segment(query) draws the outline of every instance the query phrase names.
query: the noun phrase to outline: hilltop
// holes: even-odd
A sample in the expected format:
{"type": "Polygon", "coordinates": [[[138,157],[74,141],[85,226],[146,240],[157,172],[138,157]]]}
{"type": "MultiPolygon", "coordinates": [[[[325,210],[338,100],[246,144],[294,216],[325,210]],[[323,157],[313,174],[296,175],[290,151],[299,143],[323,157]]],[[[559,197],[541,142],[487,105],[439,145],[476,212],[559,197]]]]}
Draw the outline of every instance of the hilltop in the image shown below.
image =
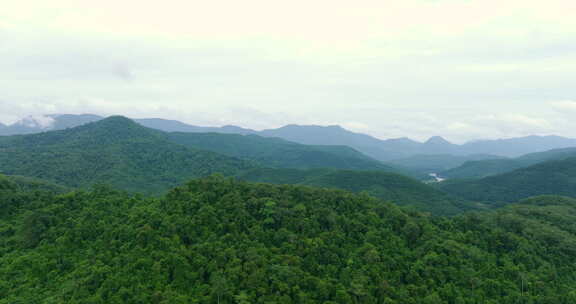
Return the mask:
{"type": "Polygon", "coordinates": [[[99,183],[106,183],[127,190],[150,193],[157,193],[190,178],[205,176],[217,172],[224,174],[235,174],[242,170],[255,167],[252,163],[206,151],[184,147],[166,140],[161,132],[146,128],[124,117],[116,116],[73,128],[36,134],[6,137],[0,137],[0,172],[10,175],[18,175],[38,178],[70,187],[85,187],[99,183]]]}
{"type": "Polygon", "coordinates": [[[360,171],[325,169],[308,170],[259,168],[242,173],[237,178],[248,181],[281,184],[292,184],[341,189],[356,192],[362,192],[399,205],[412,206],[422,211],[426,211],[436,215],[453,215],[481,207],[455,198],[430,186],[408,177],[389,172],[369,171],[360,171]]]}

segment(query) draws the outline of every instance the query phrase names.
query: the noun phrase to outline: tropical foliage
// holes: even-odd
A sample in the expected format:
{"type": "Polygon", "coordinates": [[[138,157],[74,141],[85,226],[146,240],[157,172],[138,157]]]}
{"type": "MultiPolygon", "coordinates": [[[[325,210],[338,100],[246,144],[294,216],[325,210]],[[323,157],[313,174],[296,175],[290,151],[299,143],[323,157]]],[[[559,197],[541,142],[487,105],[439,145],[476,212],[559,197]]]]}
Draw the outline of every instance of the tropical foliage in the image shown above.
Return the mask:
{"type": "Polygon", "coordinates": [[[410,304],[431,303],[574,303],[576,280],[576,200],[560,197],[538,197],[497,211],[446,218],[429,217],[418,212],[408,211],[374,198],[341,191],[289,185],[249,184],[216,176],[190,182],[160,198],[144,198],[102,187],[60,195],[45,191],[21,191],[8,179],[0,178],[0,303],[404,303],[410,304]]]}

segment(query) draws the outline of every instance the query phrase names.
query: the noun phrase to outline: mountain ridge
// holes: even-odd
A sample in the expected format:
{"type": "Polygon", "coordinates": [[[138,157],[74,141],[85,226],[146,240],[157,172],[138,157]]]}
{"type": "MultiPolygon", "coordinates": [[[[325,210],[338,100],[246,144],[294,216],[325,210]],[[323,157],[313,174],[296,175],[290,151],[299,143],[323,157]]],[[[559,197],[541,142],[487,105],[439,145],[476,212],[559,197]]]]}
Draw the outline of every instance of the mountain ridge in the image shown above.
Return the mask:
{"type": "MultiPolygon", "coordinates": [[[[462,144],[453,144],[439,136],[433,136],[425,142],[419,142],[407,138],[381,139],[365,134],[353,132],[336,125],[326,126],[290,124],[276,129],[269,129],[258,131],[235,126],[211,127],[199,127],[177,121],[157,118],[135,119],[135,121],[145,126],[168,132],[174,131],[232,133],[245,135],[252,134],[268,137],[278,137],[302,144],[329,145],[344,145],[349,146],[373,158],[384,161],[404,158],[419,154],[449,154],[461,156],[477,154],[489,154],[508,157],[515,157],[526,154],[561,148],[576,147],[576,139],[550,135],[546,136],[533,135],[516,138],[472,141],[462,144]]],[[[16,128],[12,125],[0,128],[0,135],[7,135],[19,131],[23,134],[47,131],[46,129],[38,128],[16,128]]],[[[86,120],[99,119],[97,115],[85,114],[85,120],[80,120],[76,122],[72,119],[75,115],[52,115],[47,117],[59,121],[59,116],[68,118],[71,122],[59,128],[71,127],[86,120]]]]}
{"type": "Polygon", "coordinates": [[[43,179],[47,181],[71,187],[86,187],[98,183],[107,183],[125,190],[150,193],[159,193],[187,179],[209,175],[217,172],[230,175],[242,170],[257,167],[253,163],[207,151],[185,147],[166,140],[162,132],[144,127],[124,117],[114,116],[105,119],[68,129],[34,134],[0,137],[0,172],[9,175],[19,175],[43,179]]]}

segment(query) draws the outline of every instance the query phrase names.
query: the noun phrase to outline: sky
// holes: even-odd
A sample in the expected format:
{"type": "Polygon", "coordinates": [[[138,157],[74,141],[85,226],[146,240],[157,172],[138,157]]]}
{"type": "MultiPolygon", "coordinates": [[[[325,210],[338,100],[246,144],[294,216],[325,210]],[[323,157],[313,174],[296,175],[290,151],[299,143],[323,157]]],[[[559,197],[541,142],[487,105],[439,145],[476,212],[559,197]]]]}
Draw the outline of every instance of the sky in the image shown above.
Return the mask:
{"type": "Polygon", "coordinates": [[[180,120],[193,125],[216,126],[232,124],[255,129],[273,128],[288,124],[340,125],[348,129],[382,138],[409,137],[420,141],[438,134],[454,142],[482,139],[554,134],[576,138],[576,1],[570,0],[358,0],[354,1],[326,0],[260,0],[226,1],[166,0],[160,1],[0,0],[0,122],[11,123],[24,117],[58,113],[90,113],[104,115],[123,115],[134,118],[155,117],[180,120]]]}

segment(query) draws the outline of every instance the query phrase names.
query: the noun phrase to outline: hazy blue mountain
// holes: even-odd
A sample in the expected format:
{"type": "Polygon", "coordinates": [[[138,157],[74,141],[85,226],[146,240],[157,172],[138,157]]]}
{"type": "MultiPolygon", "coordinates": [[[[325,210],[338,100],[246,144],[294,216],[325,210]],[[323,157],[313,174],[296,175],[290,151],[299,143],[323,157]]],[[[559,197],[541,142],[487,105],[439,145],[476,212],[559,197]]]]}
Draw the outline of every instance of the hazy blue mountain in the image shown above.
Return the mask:
{"type": "Polygon", "coordinates": [[[420,146],[418,148],[419,151],[423,151],[423,153],[428,154],[459,154],[458,148],[459,146],[451,143],[442,137],[440,136],[433,136],[425,142],[420,146]]]}
{"type": "Polygon", "coordinates": [[[450,180],[443,182],[438,185],[443,190],[468,200],[484,202],[511,202],[531,196],[549,194],[560,195],[576,197],[576,156],[569,158],[547,161],[534,165],[509,172],[480,179],[468,180],[450,180]]]}
{"type": "MultiPolygon", "coordinates": [[[[268,137],[276,137],[303,144],[312,145],[341,145],[348,146],[377,160],[384,161],[405,158],[416,155],[426,155],[447,154],[461,156],[480,154],[486,154],[510,157],[515,157],[526,154],[561,148],[576,147],[576,140],[557,136],[530,136],[518,138],[475,141],[460,145],[451,143],[440,136],[435,136],[423,143],[406,138],[399,138],[382,140],[369,135],[349,131],[339,126],[289,125],[280,128],[257,131],[236,126],[210,127],[204,127],[191,125],[177,121],[155,118],[134,120],[144,126],[168,132],[184,132],[205,133],[209,132],[233,134],[253,134],[268,137]]],[[[43,117],[35,118],[29,117],[7,127],[0,127],[0,135],[29,134],[72,127],[103,118],[95,115],[51,115],[43,117]]]]}
{"type": "Polygon", "coordinates": [[[146,128],[124,117],[115,116],[74,128],[37,134],[0,137],[0,174],[15,175],[39,178],[54,183],[71,187],[84,187],[99,183],[107,183],[126,190],[150,193],[158,193],[191,178],[204,176],[214,173],[229,175],[237,174],[239,171],[256,167],[253,163],[207,151],[185,147],[167,140],[164,132],[146,128]]]}
{"type": "Polygon", "coordinates": [[[54,114],[52,115],[48,115],[36,117],[31,116],[24,118],[9,126],[0,127],[0,134],[5,136],[12,135],[32,134],[49,131],[66,129],[76,127],[88,123],[103,119],[103,117],[97,115],[87,114],[76,115],[74,114],[54,114]]]}
{"type": "Polygon", "coordinates": [[[5,126],[0,129],[0,135],[4,136],[20,134],[30,134],[42,132],[46,131],[51,129],[52,125],[52,119],[48,117],[44,117],[40,120],[36,118],[30,117],[26,117],[10,125],[5,126]]]}
{"type": "Polygon", "coordinates": [[[440,175],[445,178],[480,178],[509,172],[521,168],[526,167],[549,160],[557,160],[566,158],[576,156],[576,148],[566,148],[562,149],[556,149],[543,152],[532,153],[519,157],[511,159],[507,158],[501,159],[491,159],[466,162],[460,166],[452,169],[441,172],[440,175]]]}
{"type": "Polygon", "coordinates": [[[396,171],[394,169],[366,156],[348,146],[310,145],[297,144],[283,139],[252,135],[206,133],[196,133],[174,132],[169,134],[168,138],[173,142],[187,146],[216,152],[221,154],[239,158],[253,160],[266,166],[280,168],[298,168],[302,169],[315,168],[332,168],[362,170],[375,170],[396,171]]]}
{"type": "Polygon", "coordinates": [[[69,128],[73,128],[79,126],[92,122],[95,122],[104,119],[104,117],[96,115],[88,114],[75,115],[67,114],[58,114],[54,115],[47,115],[55,120],[54,121],[51,130],[61,130],[69,128]]]}
{"type": "Polygon", "coordinates": [[[258,135],[267,136],[278,137],[302,144],[333,145],[344,145],[349,146],[367,155],[380,160],[388,160],[414,154],[422,144],[407,138],[381,140],[365,134],[352,132],[339,126],[318,126],[310,125],[306,126],[298,125],[288,125],[277,129],[262,130],[258,135]]]}
{"type": "Polygon", "coordinates": [[[527,137],[504,139],[490,140],[476,141],[467,143],[461,146],[461,150],[463,154],[484,153],[512,157],[517,157],[525,154],[545,151],[555,149],[572,147],[576,147],[576,139],[567,138],[558,136],[527,136],[527,137]]]}
{"type": "Polygon", "coordinates": [[[256,131],[235,126],[211,127],[205,127],[195,126],[183,123],[179,121],[174,120],[170,120],[155,118],[148,118],[146,119],[133,119],[138,123],[146,127],[161,130],[167,132],[183,132],[206,133],[212,132],[219,133],[244,134],[254,134],[258,132],[256,131]]]}

